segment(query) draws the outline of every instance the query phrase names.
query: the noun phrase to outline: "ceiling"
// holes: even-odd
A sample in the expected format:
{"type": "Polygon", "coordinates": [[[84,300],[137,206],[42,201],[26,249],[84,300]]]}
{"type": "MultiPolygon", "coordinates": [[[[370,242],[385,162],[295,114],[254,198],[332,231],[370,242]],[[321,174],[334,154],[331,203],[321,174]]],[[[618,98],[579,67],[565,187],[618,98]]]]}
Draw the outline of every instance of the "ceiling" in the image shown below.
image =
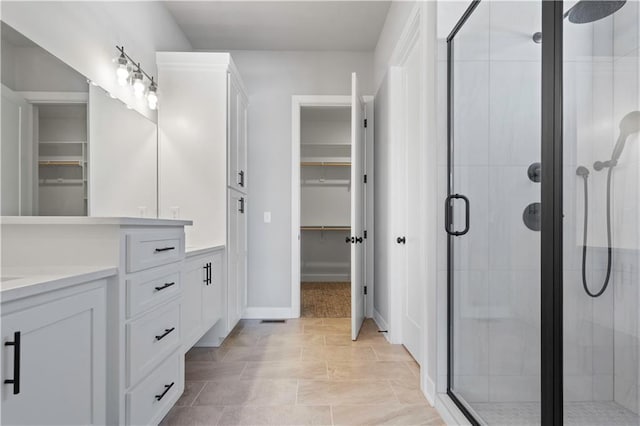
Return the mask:
{"type": "Polygon", "coordinates": [[[205,50],[300,50],[323,51],[335,50],[350,51],[373,51],[376,45],[390,5],[390,1],[322,1],[304,0],[302,1],[166,1],[166,6],[190,41],[194,49],[205,50]]]}

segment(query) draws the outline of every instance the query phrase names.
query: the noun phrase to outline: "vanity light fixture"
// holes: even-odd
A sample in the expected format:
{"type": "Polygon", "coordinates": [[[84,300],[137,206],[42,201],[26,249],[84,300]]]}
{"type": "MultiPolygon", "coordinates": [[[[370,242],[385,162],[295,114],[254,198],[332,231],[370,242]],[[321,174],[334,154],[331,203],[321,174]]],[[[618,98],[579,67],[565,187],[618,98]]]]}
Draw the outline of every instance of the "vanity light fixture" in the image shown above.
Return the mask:
{"type": "Polygon", "coordinates": [[[143,79],[143,75],[140,68],[139,63],[136,70],[133,74],[132,81],[132,85],[134,94],[137,98],[141,98],[144,94],[145,90],[145,85],[143,79]]]}
{"type": "Polygon", "coordinates": [[[150,86],[148,90],[147,97],[148,107],[152,110],[156,110],[157,108],[158,99],[157,94],[157,87],[153,78],[152,77],[150,86]]]}
{"type": "Polygon", "coordinates": [[[148,107],[153,110],[157,109],[158,101],[157,91],[158,86],[154,78],[145,72],[140,65],[140,63],[133,60],[129,55],[125,53],[124,47],[116,46],[119,54],[116,60],[117,64],[116,74],[119,84],[123,86],[129,83],[133,89],[134,94],[137,98],[141,98],[146,95],[148,107]],[[149,80],[149,86],[148,91],[145,82],[145,78],[149,80]]]}
{"type": "Polygon", "coordinates": [[[116,70],[116,74],[119,85],[124,86],[127,84],[129,79],[131,68],[130,64],[124,52],[124,48],[122,48],[120,56],[117,58],[117,62],[118,66],[116,70]]]}

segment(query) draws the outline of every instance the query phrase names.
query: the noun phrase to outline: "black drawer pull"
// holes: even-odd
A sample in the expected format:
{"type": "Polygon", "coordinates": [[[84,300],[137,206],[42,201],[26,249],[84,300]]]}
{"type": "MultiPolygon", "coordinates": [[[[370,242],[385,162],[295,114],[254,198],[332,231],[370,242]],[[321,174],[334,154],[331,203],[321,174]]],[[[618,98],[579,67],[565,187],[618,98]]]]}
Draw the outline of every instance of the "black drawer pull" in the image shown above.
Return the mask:
{"type": "Polygon", "coordinates": [[[173,386],[176,383],[174,382],[170,383],[172,384],[166,385],[165,386],[165,390],[159,395],[155,395],[155,398],[158,400],[156,401],[160,401],[173,386]]]}
{"type": "Polygon", "coordinates": [[[169,282],[171,283],[166,283],[163,285],[155,288],[156,291],[160,291],[172,286],[175,285],[175,282],[169,282]]]}
{"type": "Polygon", "coordinates": [[[21,332],[17,331],[18,332],[14,332],[14,341],[5,342],[5,346],[14,346],[14,359],[13,372],[14,378],[4,380],[4,384],[13,384],[13,394],[15,395],[20,393],[20,365],[21,337],[21,332]]]}
{"type": "Polygon", "coordinates": [[[155,336],[156,340],[159,341],[161,340],[169,334],[175,330],[175,327],[173,327],[169,329],[165,329],[165,331],[162,335],[158,336],[155,336]]]}
{"type": "Polygon", "coordinates": [[[155,253],[163,252],[173,250],[176,248],[174,247],[166,247],[162,248],[157,248],[155,249],[155,253]]]}
{"type": "Polygon", "coordinates": [[[244,171],[241,170],[238,174],[240,178],[239,182],[238,183],[240,187],[244,187],[244,171]]]}

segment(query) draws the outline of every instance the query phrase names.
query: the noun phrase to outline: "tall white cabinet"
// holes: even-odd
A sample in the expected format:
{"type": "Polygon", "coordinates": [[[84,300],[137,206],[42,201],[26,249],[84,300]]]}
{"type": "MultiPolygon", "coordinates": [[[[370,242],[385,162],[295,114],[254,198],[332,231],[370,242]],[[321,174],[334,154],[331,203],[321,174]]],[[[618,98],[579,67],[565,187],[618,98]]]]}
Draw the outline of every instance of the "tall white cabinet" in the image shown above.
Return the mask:
{"type": "MultiPolygon", "coordinates": [[[[246,307],[246,247],[249,174],[247,170],[247,97],[239,74],[229,53],[195,52],[158,52],[157,57],[158,77],[162,87],[159,115],[159,215],[164,218],[188,218],[193,220],[193,226],[186,231],[187,257],[190,249],[203,249],[222,245],[226,246],[226,254],[223,284],[221,290],[222,302],[218,337],[224,337],[236,325],[246,307]]],[[[204,315],[214,307],[203,306],[204,315]]],[[[194,262],[194,276],[198,267],[194,262]]]]}

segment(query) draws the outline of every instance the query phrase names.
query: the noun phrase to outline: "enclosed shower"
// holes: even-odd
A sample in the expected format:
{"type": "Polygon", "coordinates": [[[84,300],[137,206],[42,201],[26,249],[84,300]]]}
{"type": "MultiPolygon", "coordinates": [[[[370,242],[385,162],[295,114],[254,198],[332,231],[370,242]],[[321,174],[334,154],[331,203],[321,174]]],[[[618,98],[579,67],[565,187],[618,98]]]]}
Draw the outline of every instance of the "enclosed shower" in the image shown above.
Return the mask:
{"type": "Polygon", "coordinates": [[[443,216],[448,245],[447,268],[448,330],[447,393],[473,424],[508,425],[566,424],[571,425],[640,425],[640,1],[580,1],[576,2],[510,1],[472,1],[447,38],[447,197],[443,216]]]}

